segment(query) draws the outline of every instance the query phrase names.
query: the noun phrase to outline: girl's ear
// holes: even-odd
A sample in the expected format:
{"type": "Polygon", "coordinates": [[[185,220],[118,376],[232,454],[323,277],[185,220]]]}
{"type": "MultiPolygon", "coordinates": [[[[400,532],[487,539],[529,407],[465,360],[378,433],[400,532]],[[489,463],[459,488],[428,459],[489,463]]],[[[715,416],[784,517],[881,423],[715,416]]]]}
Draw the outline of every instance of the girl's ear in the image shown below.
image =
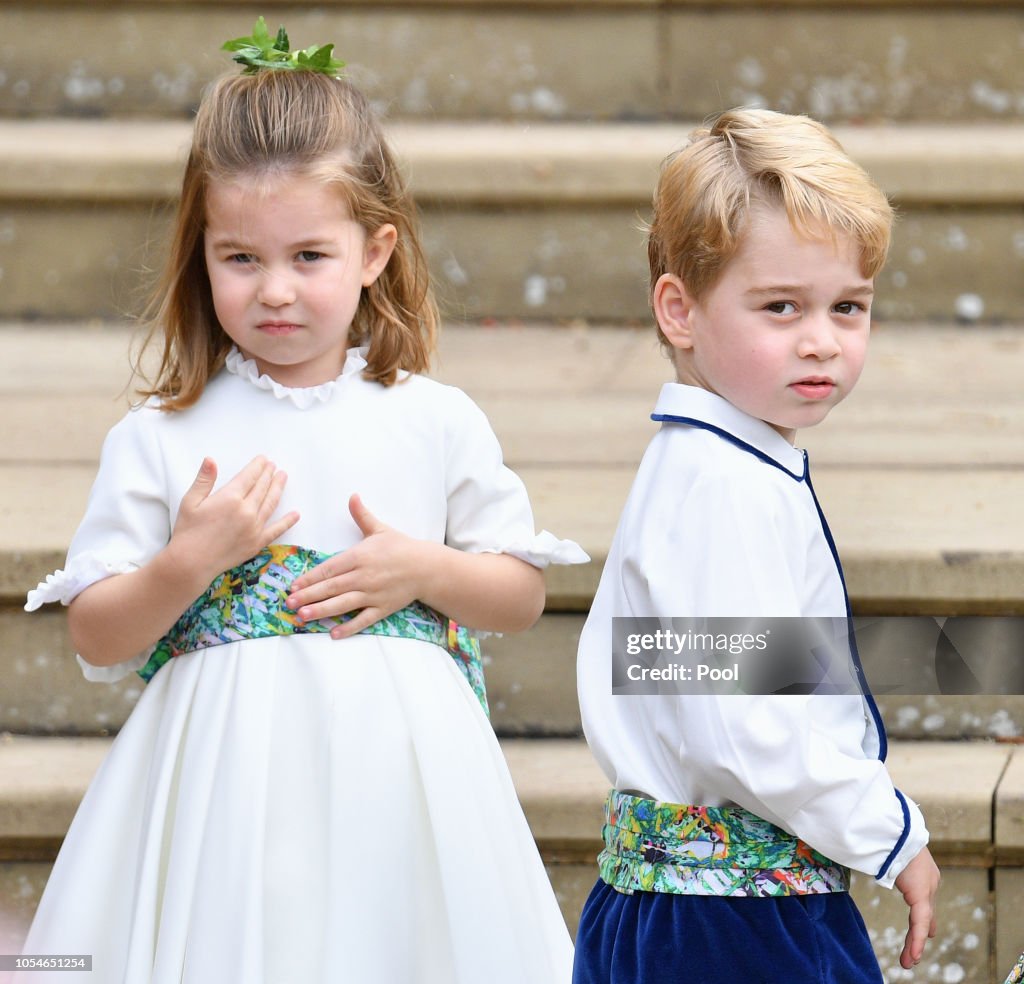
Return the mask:
{"type": "Polygon", "coordinates": [[[368,287],[375,282],[386,266],[394,250],[397,240],[397,228],[391,224],[383,224],[372,234],[367,237],[364,248],[362,286],[368,287]]]}
{"type": "Polygon", "coordinates": [[[675,349],[688,350],[693,348],[693,314],[695,303],[687,291],[684,283],[677,275],[665,273],[656,281],[652,295],[652,308],[659,326],[666,339],[675,349]]]}

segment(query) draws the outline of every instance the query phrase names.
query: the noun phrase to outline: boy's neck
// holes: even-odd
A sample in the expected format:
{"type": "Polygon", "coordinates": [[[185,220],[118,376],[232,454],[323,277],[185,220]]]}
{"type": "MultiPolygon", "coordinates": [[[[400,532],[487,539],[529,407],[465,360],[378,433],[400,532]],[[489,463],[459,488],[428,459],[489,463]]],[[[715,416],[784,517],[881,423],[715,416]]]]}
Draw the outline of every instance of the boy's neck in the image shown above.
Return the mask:
{"type": "MultiPolygon", "coordinates": [[[[725,396],[714,389],[695,371],[691,361],[680,357],[686,354],[677,350],[675,354],[676,381],[681,384],[701,388],[718,396],[743,413],[747,412],[741,408],[737,406],[725,396]]],[[[771,427],[790,444],[795,446],[796,429],[780,427],[770,421],[762,421],[771,427]]]]}

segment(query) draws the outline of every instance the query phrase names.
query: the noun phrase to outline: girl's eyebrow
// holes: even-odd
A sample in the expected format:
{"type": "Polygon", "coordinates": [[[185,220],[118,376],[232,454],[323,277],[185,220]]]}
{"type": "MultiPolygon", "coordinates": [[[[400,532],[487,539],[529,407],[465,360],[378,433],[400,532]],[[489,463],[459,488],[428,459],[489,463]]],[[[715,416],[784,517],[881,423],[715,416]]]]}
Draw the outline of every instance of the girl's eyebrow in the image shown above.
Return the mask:
{"type": "Polygon", "coordinates": [[[233,238],[229,236],[223,236],[223,237],[208,239],[208,245],[216,249],[226,249],[244,251],[249,251],[250,247],[242,241],[233,238]]]}
{"type": "MultiPolygon", "coordinates": [[[[249,252],[254,251],[253,247],[243,241],[235,239],[229,236],[210,239],[210,246],[215,249],[225,249],[249,252]]],[[[288,251],[299,251],[325,247],[331,245],[333,240],[328,237],[304,239],[295,243],[289,244],[285,247],[288,251]]]]}
{"type": "Polygon", "coordinates": [[[327,237],[313,238],[304,240],[291,244],[288,249],[298,251],[317,248],[331,245],[335,241],[327,237]]]}

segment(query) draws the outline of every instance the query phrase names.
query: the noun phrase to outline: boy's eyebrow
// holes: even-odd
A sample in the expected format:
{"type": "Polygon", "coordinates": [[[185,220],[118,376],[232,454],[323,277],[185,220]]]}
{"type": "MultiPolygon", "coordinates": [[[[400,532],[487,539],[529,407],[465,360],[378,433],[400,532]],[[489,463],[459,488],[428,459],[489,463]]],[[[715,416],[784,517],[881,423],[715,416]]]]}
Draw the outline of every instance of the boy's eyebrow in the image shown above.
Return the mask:
{"type": "MultiPolygon", "coordinates": [[[[761,287],[753,287],[746,290],[746,295],[751,297],[770,296],[781,294],[802,292],[808,290],[807,285],[799,284],[780,284],[761,287]]],[[[873,296],[875,290],[871,284],[861,284],[845,288],[838,293],[844,296],[873,296]]]]}

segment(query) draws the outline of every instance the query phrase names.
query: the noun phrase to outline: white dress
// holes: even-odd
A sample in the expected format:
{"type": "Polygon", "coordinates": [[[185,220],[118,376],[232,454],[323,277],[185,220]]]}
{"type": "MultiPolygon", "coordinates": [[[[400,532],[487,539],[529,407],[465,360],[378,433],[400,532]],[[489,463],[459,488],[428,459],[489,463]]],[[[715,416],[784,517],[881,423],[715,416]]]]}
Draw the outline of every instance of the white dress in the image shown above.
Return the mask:
{"type": "MultiPolygon", "coordinates": [[[[59,855],[24,949],[29,954],[93,954],[93,972],[77,978],[112,984],[262,984],[543,984],[570,980],[572,955],[568,934],[489,722],[466,679],[444,648],[414,639],[362,635],[340,642],[325,634],[302,634],[225,644],[174,657],[150,681],[86,794],[59,855]]],[[[92,582],[146,563],[167,542],[180,502],[205,455],[213,458],[225,483],[256,455],[265,454],[289,475],[280,510],[302,514],[284,541],[330,553],[347,548],[362,538],[346,507],[354,491],[380,520],[416,537],[475,552],[508,552],[537,565],[586,559],[577,545],[535,532],[529,503],[521,481],[502,464],[500,448],[482,412],[461,391],[417,376],[387,388],[362,379],[363,353],[351,350],[339,379],[311,389],[284,389],[234,351],[193,408],[174,414],[146,406],[129,413],[108,435],[84,520],[74,538],[66,566],[30,595],[28,608],[71,599],[92,582]]],[[[114,679],[141,666],[147,653],[113,668],[82,667],[92,679],[114,679]]],[[[39,984],[50,976],[36,972],[24,979],[39,984]]]]}

